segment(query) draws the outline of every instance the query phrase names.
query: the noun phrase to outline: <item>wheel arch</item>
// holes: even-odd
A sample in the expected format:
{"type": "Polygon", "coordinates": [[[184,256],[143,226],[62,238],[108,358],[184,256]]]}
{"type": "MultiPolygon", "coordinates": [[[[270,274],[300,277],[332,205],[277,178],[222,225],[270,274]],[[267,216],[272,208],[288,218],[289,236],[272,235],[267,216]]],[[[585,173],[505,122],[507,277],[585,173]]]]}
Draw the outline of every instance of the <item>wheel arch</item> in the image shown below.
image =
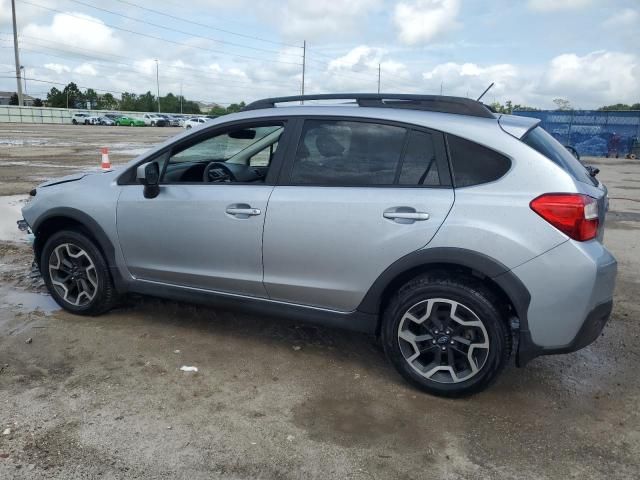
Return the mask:
{"type": "Polygon", "coordinates": [[[64,229],[79,230],[85,234],[93,241],[104,257],[116,287],[119,291],[123,287],[124,283],[116,267],[115,254],[115,248],[102,228],[96,221],[87,214],[77,209],[66,207],[52,209],[36,221],[32,227],[35,238],[33,247],[36,261],[40,269],[40,257],[44,246],[49,238],[55,233],[64,229]]]}
{"type": "Polygon", "coordinates": [[[488,256],[471,250],[452,247],[437,247],[413,252],[398,260],[388,267],[378,278],[370,288],[358,307],[358,311],[377,315],[378,321],[376,332],[380,331],[382,317],[381,313],[394,292],[403,284],[415,277],[426,272],[435,270],[451,272],[453,274],[471,275],[484,281],[488,287],[497,295],[505,306],[519,319],[521,328],[527,328],[527,312],[530,301],[530,294],[518,277],[514,274],[502,263],[488,256]]]}

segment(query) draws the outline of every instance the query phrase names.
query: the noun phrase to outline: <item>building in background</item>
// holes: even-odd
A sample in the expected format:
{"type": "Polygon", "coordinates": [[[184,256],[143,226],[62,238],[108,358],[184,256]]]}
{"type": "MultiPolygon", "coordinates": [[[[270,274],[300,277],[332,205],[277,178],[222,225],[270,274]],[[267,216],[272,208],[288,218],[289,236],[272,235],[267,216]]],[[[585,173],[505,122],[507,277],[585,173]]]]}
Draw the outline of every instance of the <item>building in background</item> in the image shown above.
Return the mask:
{"type": "MultiPolygon", "coordinates": [[[[0,105],[11,105],[11,97],[15,95],[17,98],[17,93],[15,92],[0,91],[0,105]]],[[[35,98],[28,95],[23,95],[24,106],[33,106],[35,98]]]]}

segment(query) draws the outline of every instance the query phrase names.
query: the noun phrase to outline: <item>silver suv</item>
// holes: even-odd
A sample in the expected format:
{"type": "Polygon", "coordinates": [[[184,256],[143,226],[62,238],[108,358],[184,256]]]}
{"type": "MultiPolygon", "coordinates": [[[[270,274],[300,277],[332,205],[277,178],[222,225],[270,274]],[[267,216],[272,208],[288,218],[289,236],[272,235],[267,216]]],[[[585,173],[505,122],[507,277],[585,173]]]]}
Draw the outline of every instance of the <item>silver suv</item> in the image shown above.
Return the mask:
{"type": "Polygon", "coordinates": [[[617,262],[602,244],[607,197],[605,187],[533,119],[493,113],[479,102],[457,97],[402,95],[351,94],[274,98],[252,103],[241,113],[227,115],[169,140],[115,172],[76,175],[39,185],[22,214],[35,235],[35,258],[53,298],[69,312],[94,316],[115,307],[120,296],[129,292],[243,308],[378,335],[391,362],[411,384],[443,397],[467,395],[485,389],[503,369],[517,340],[516,364],[522,366],[538,355],[572,352],[596,340],[611,312],[617,262]],[[290,102],[325,100],[324,105],[285,106],[290,102]]]}

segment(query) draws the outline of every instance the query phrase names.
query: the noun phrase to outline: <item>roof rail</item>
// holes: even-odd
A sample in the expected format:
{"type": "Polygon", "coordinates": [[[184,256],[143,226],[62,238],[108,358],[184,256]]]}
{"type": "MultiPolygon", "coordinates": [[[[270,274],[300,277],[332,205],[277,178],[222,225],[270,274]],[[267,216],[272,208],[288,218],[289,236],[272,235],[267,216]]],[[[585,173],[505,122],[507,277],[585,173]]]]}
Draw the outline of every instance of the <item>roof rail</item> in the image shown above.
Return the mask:
{"type": "Polygon", "coordinates": [[[397,108],[428,111],[457,114],[488,118],[495,118],[489,109],[482,103],[471,99],[460,97],[433,95],[392,94],[358,93],[342,93],[338,94],[323,94],[290,96],[261,99],[248,104],[243,110],[253,110],[271,108],[275,107],[277,103],[283,103],[313,100],[354,100],[360,107],[397,108]]]}

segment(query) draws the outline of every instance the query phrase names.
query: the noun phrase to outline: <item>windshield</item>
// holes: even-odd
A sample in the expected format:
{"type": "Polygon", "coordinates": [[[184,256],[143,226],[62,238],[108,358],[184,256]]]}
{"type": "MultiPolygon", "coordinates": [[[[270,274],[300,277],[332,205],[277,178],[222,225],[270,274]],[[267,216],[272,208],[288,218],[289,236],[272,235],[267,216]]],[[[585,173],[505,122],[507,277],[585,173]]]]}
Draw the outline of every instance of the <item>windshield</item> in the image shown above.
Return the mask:
{"type": "Polygon", "coordinates": [[[522,140],[526,144],[548,158],[573,176],[578,181],[590,184],[598,185],[598,181],[590,175],[583,164],[578,160],[561,144],[550,134],[541,127],[538,126],[525,135],[522,140]]]}

